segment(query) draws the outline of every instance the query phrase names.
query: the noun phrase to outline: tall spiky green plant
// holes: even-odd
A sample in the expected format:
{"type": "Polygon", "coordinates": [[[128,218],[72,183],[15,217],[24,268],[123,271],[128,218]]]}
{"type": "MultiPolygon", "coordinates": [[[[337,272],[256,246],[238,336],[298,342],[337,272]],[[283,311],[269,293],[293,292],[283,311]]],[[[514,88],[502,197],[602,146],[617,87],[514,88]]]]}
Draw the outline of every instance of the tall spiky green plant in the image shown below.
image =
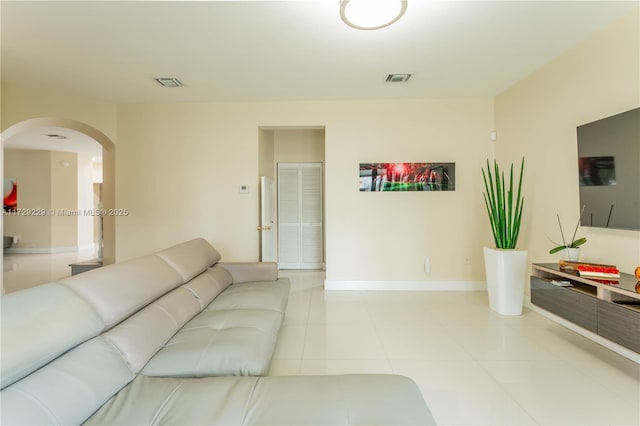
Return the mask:
{"type": "Polygon", "coordinates": [[[522,183],[524,167],[524,157],[521,164],[517,193],[514,200],[514,191],[513,164],[511,164],[510,172],[509,185],[508,190],[505,184],[504,173],[501,173],[497,162],[498,161],[494,160],[494,173],[492,174],[488,158],[486,173],[484,169],[482,170],[485,189],[484,198],[491,225],[496,248],[501,249],[515,249],[519,235],[524,199],[522,196],[522,183]]]}

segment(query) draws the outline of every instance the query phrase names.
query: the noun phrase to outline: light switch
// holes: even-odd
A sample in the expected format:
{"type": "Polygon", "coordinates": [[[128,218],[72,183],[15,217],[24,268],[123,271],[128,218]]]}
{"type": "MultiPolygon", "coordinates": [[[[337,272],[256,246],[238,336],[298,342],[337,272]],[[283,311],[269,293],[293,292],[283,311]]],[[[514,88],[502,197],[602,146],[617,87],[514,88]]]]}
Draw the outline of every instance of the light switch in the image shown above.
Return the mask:
{"type": "Polygon", "coordinates": [[[249,186],[247,185],[240,185],[239,188],[239,193],[242,194],[248,194],[249,192],[249,186]]]}

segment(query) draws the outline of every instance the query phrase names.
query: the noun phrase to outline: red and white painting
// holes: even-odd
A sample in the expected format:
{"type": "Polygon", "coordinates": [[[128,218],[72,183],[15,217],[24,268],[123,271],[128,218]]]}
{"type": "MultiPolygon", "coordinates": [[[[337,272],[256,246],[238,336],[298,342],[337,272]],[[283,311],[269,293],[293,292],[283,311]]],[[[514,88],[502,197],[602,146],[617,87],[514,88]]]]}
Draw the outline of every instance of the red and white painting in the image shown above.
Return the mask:
{"type": "Polygon", "coordinates": [[[16,178],[4,178],[4,211],[11,212],[17,210],[17,182],[16,178]]]}
{"type": "Polygon", "coordinates": [[[360,163],[359,170],[359,192],[415,191],[455,191],[455,163],[404,163],[360,163]]]}

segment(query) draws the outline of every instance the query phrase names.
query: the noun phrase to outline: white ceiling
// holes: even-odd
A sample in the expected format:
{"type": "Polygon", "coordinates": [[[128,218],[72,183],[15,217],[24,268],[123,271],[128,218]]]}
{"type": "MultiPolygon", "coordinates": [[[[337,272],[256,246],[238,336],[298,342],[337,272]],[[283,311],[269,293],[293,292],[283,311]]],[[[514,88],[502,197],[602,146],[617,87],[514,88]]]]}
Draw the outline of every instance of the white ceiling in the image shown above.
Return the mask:
{"type": "Polygon", "coordinates": [[[95,158],[97,163],[102,161],[102,146],[95,140],[81,133],[71,129],[58,127],[42,127],[37,129],[32,129],[21,131],[10,138],[4,141],[4,148],[10,150],[20,149],[21,150],[35,150],[56,151],[73,152],[87,154],[95,158]],[[66,137],[66,139],[53,138],[46,135],[58,135],[66,137]]]}
{"type": "Polygon", "coordinates": [[[140,102],[319,100],[393,98],[456,97],[491,97],[502,91],[633,8],[638,12],[638,1],[449,1],[409,0],[407,14],[393,26],[378,31],[359,31],[346,26],[339,20],[339,0],[174,2],[124,1],[32,2],[3,0],[1,4],[1,70],[3,79],[34,85],[67,90],[118,103],[140,102]],[[160,88],[152,79],[157,76],[176,76],[184,82],[185,88],[160,88]],[[407,84],[384,82],[387,73],[413,73],[407,84]]]}

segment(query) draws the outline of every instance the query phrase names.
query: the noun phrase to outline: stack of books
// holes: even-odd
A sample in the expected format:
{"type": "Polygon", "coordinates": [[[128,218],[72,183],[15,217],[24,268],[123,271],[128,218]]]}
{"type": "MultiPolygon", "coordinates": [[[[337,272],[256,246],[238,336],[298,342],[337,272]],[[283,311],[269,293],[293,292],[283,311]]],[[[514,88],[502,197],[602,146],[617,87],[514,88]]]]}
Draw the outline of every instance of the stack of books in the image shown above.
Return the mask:
{"type": "Polygon", "coordinates": [[[615,265],[610,265],[593,263],[579,262],[560,260],[560,268],[568,270],[577,271],[580,277],[591,279],[602,283],[611,284],[615,284],[619,282],[620,272],[615,265]]]}

